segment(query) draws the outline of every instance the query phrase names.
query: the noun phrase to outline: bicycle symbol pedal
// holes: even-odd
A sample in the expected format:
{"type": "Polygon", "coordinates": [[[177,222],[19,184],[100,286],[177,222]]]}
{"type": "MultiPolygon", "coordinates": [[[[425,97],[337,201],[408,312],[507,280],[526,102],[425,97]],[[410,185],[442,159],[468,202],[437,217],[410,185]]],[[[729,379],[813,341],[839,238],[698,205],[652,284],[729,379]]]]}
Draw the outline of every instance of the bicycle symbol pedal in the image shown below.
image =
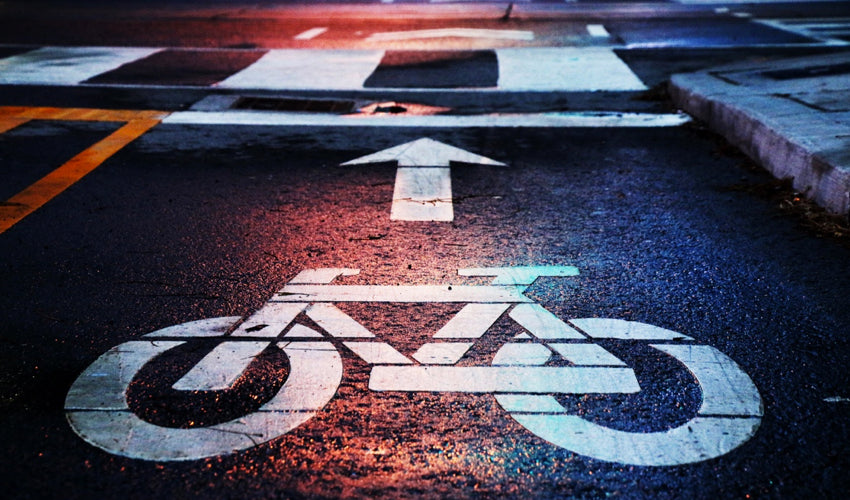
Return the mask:
{"type": "Polygon", "coordinates": [[[129,457],[157,461],[201,459],[244,450],[279,437],[309,420],[334,397],[343,377],[343,362],[336,345],[340,343],[371,366],[368,388],[373,391],[491,393],[504,410],[525,429],[552,444],[595,459],[634,465],[660,466],[690,463],[720,457],[753,437],[763,416],[760,394],[747,374],[731,359],[713,347],[697,344],[688,336],[648,324],[606,318],[560,319],[523,293],[537,278],[578,276],[577,268],[566,266],[519,267],[459,269],[459,276],[492,277],[489,285],[335,285],[336,280],[359,273],[351,268],[303,270],[258,311],[243,321],[240,317],[215,318],[174,325],[114,347],[89,366],[71,386],[65,402],[66,415],[74,431],[88,442],[108,452],[129,457]],[[254,359],[268,349],[277,349],[289,359],[289,374],[278,392],[253,412],[228,421],[203,427],[176,428],[157,425],[137,416],[126,400],[129,386],[141,369],[164,353],[199,338],[219,343],[172,386],[177,391],[218,391],[228,389],[247,372],[254,359]],[[698,383],[702,398],[696,414],[682,425],[656,432],[632,432],[610,428],[571,413],[557,398],[563,394],[635,394],[642,390],[633,368],[598,343],[611,340],[643,342],[684,366],[698,383]],[[432,338],[408,358],[335,306],[347,302],[372,303],[461,303],[465,304],[432,338]],[[499,347],[489,366],[462,366],[457,364],[480,337],[505,315],[527,332],[499,347]],[[325,333],[294,321],[303,313],[325,333]],[[551,365],[554,357],[568,362],[551,365]]]}

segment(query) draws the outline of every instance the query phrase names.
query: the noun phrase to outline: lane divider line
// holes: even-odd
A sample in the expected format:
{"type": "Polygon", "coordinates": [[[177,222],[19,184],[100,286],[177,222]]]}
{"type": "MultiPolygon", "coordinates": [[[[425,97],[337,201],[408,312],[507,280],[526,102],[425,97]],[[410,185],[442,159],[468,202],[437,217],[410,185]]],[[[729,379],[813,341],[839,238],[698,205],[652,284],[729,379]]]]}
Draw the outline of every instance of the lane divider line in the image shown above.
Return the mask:
{"type": "Polygon", "coordinates": [[[127,122],[120,128],[75,156],[61,166],[4,202],[0,202],[0,235],[81,179],[131,142],[161,122],[169,114],[164,112],[148,111],[106,110],[78,108],[38,108],[0,107],[0,133],[4,132],[32,120],[102,121],[111,122],[127,122]]]}

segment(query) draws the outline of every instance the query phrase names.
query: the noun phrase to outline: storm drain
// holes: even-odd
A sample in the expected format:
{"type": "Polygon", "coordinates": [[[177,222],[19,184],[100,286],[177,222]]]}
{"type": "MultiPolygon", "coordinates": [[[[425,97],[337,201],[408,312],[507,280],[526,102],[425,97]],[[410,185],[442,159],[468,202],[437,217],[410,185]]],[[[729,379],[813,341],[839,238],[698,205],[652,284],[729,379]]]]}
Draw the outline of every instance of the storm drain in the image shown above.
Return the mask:
{"type": "Polygon", "coordinates": [[[761,74],[775,80],[787,80],[839,75],[850,74],[850,63],[842,63],[838,64],[811,66],[800,68],[782,70],[766,71],[761,74]]]}
{"type": "Polygon", "coordinates": [[[345,114],[354,112],[357,106],[356,102],[351,100],[294,98],[288,97],[249,97],[240,97],[231,107],[232,109],[249,110],[269,111],[326,113],[345,114]]]}

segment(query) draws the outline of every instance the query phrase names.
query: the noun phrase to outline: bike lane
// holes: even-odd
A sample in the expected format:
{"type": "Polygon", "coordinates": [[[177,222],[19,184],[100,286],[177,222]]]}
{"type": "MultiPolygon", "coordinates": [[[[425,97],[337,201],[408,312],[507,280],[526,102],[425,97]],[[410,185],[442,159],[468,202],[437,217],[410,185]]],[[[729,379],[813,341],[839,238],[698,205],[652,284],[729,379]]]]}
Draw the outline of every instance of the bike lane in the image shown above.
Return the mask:
{"type": "MultiPolygon", "coordinates": [[[[801,233],[762,202],[730,187],[761,181],[760,174],[740,169],[739,159],[714,154],[716,145],[693,128],[512,130],[444,129],[273,128],[160,125],[113,156],[94,172],[2,235],[5,339],[3,437],[10,451],[3,476],[17,479],[13,497],[34,491],[45,471],[54,479],[42,487],[48,496],[86,497],[147,494],[182,496],[475,496],[680,496],[834,493],[843,487],[841,445],[846,442],[843,366],[849,352],[838,331],[847,321],[840,272],[847,250],[801,233]],[[685,424],[697,414],[722,415],[725,409],[705,409],[697,378],[654,344],[690,345],[686,336],[727,356],[753,381],[764,411],[752,438],[716,458],[679,465],[643,466],[613,457],[594,459],[552,444],[559,437],[534,435],[507,412],[520,398],[527,415],[531,389],[494,398],[491,386],[469,391],[422,389],[420,372],[409,389],[387,390],[371,370],[376,363],[396,369],[458,355],[445,344],[470,344],[455,367],[534,365],[540,347],[502,348],[507,345],[552,347],[540,367],[577,367],[575,346],[596,345],[617,359],[592,363],[632,368],[641,390],[584,394],[542,392],[571,414],[621,432],[658,433],[685,424]],[[339,385],[325,405],[281,408],[281,412],[311,411],[313,416],[281,436],[237,452],[188,461],[146,460],[107,453],[81,440],[64,419],[71,385],[96,359],[114,347],[136,341],[165,351],[181,332],[146,341],[142,336],[173,325],[222,317],[247,318],[239,345],[258,349],[234,355],[240,360],[264,352],[241,376],[215,387],[173,387],[221,343],[214,338],[189,341],[142,368],[126,393],[130,410],[160,428],[209,428],[256,411],[273,400],[299,365],[292,344],[331,345],[339,354],[339,385]],[[452,166],[452,221],[401,221],[390,218],[398,166],[393,162],[352,166],[340,164],[425,137],[507,164],[452,166]],[[337,335],[326,308],[271,314],[251,322],[251,315],[271,304],[313,303],[319,278],[297,279],[305,269],[359,269],[339,276],[338,285],[407,287],[398,300],[331,297],[325,302],[364,329],[337,335]],[[494,287],[493,277],[458,273],[458,269],[569,265],[578,272],[536,279],[519,295],[484,300],[475,315],[448,327],[474,297],[452,302],[445,294],[494,287]],[[584,338],[591,330],[580,318],[610,318],[658,326],[677,335],[664,339],[584,338]],[[535,303],[579,333],[560,333],[550,320],[522,316],[535,303]],[[262,333],[273,320],[283,325],[279,332],[262,333]]],[[[70,412],[94,412],[76,402],[70,412]]],[[[303,366],[338,366],[313,360],[303,366]]],[[[94,371],[94,378],[109,378],[109,371],[94,371]]]]}

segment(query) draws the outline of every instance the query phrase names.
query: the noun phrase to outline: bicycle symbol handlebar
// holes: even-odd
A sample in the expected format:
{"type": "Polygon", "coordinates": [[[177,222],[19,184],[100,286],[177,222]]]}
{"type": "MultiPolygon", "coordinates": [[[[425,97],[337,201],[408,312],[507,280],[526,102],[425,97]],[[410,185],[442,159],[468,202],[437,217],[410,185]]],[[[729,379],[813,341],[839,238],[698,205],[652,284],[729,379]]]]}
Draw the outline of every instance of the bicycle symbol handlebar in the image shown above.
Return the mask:
{"type": "Polygon", "coordinates": [[[595,459],[637,465],[658,466],[691,463],[718,457],[743,444],[755,434],[763,414],[760,395],[752,382],[734,361],[713,347],[695,344],[693,338],[652,325],[615,319],[591,318],[562,320],[523,294],[538,277],[576,277],[578,269],[566,266],[460,269],[459,276],[492,277],[490,285],[333,285],[338,278],[358,274],[353,268],[303,270],[257,312],[243,321],[238,317],[214,318],[175,325],[122,344],[102,355],[75,380],[64,403],[67,417],[74,431],[88,442],[110,453],[147,460],[192,460],[236,452],[267,442],[295,429],[315,415],[334,397],[343,375],[343,364],[335,340],[371,365],[369,389],[374,391],[490,393],[510,416],[529,431],[552,444],[595,459]],[[140,370],[165,352],[198,339],[217,340],[217,345],[172,386],[181,391],[226,391],[245,373],[253,359],[269,348],[279,349],[289,359],[289,375],[279,391],[255,412],[209,427],[171,428],[150,423],[132,412],[126,396],[130,385],[140,370]],[[558,394],[632,394],[642,391],[634,370],[596,341],[641,342],[683,364],[699,385],[703,399],[695,415],[683,425],[658,432],[631,432],[613,429],[570,413],[557,399],[558,394]],[[373,334],[334,305],[341,302],[394,303],[451,302],[466,304],[409,359],[373,334]],[[489,366],[458,366],[458,361],[504,314],[527,332],[499,348],[489,366]],[[294,321],[299,314],[306,314],[323,332],[294,321]]]}

